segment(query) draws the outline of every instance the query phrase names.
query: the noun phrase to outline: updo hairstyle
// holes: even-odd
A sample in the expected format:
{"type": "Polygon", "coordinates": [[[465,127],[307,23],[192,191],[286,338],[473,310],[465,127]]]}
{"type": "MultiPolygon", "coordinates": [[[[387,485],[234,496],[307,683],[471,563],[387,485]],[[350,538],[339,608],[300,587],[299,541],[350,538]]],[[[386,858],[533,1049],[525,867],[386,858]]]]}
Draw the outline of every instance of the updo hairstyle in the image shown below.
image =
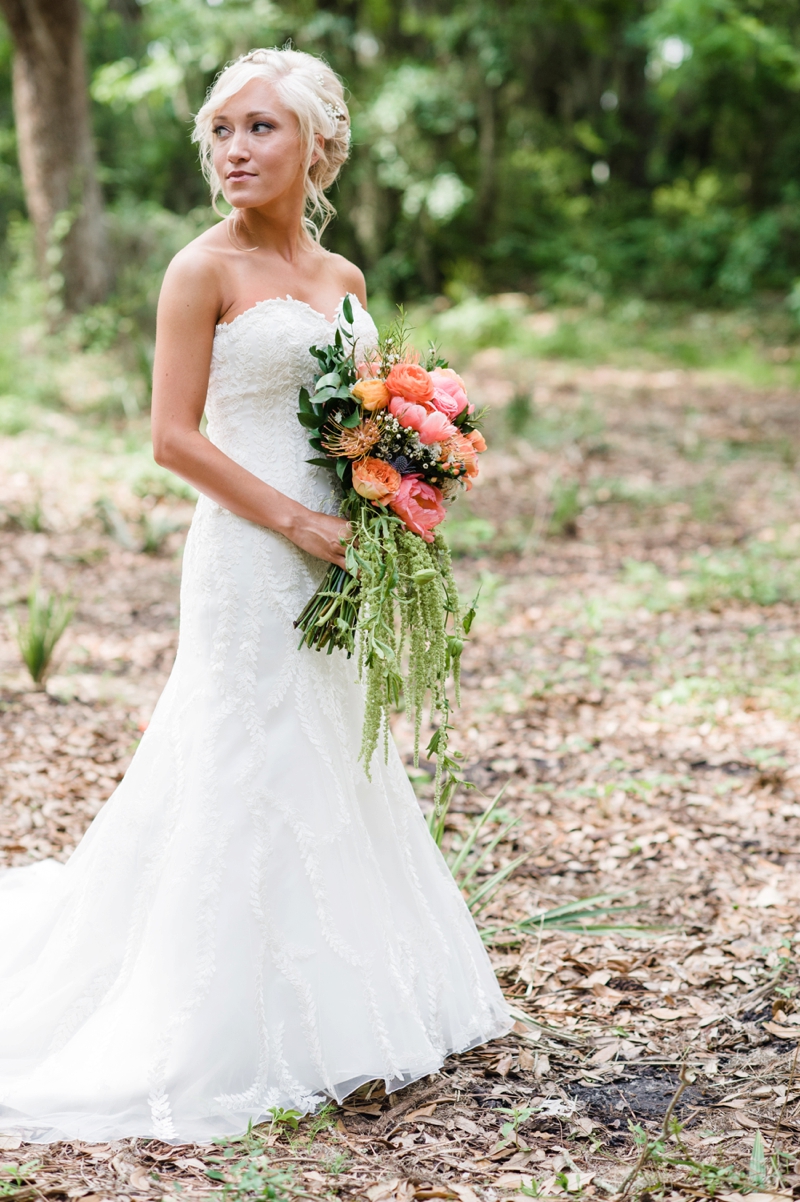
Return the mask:
{"type": "Polygon", "coordinates": [[[300,140],[305,160],[305,205],[304,224],[310,236],[318,241],[321,233],[335,214],[335,209],[324,193],[331,187],[348,156],[350,143],[350,124],[341,80],[323,60],[307,53],[290,49],[254,49],[228,65],[217,77],[195,119],[193,141],[198,142],[202,171],[210,186],[213,208],[218,212],[217,202],[222,192],[221,182],[213,165],[213,132],[214,118],[226,101],[236,94],[252,79],[264,79],[274,85],[281,100],[298,120],[300,140]],[[317,133],[325,140],[321,149],[315,141],[317,133]],[[320,157],[312,164],[311,159],[316,150],[320,157]]]}

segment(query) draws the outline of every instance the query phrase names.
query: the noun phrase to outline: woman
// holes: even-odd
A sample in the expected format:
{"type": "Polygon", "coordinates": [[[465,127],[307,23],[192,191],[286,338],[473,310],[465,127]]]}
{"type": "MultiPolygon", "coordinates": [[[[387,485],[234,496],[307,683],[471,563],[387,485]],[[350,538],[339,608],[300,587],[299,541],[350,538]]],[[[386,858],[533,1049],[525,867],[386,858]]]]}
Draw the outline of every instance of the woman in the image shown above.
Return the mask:
{"type": "Polygon", "coordinates": [[[201,493],[184,555],[179,646],[175,666],[128,773],[66,866],[46,862],[0,876],[0,1128],[35,1140],[153,1136],[168,1140],[205,1140],[239,1131],[277,1105],[308,1112],[328,1096],[340,1100],[364,1081],[381,1077],[390,1090],[437,1069],[447,1055],[508,1031],[508,1013],[473,922],[429,834],[393,745],[387,764],[376,754],[370,783],[357,761],[363,706],[352,660],[298,648],[292,624],[330,562],[342,564],[348,525],[337,516],[324,471],[309,465],[306,435],[296,419],[297,390],[314,377],[309,345],[330,341],[344,296],[352,295],[358,348],[367,354],[376,342],[360,271],[321,248],[309,219],[332,211],[324,195],[347,155],[350,130],[340,82],[324,62],[294,51],[257,50],[223,71],[196,120],[196,136],[215,201],[221,191],[233,213],[182,251],[168,268],[160,300],[153,398],[153,442],[156,459],[194,484],[201,493]]]}

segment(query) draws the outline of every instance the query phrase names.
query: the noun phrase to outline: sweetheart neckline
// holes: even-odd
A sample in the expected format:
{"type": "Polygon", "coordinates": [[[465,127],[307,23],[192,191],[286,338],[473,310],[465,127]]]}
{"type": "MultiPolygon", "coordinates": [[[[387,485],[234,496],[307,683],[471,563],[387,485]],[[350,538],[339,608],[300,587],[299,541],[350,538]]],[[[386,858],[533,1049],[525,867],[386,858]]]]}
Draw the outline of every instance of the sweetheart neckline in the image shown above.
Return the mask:
{"type": "Polygon", "coordinates": [[[274,304],[293,304],[301,306],[307,309],[312,313],[321,318],[329,325],[335,325],[338,319],[345,300],[349,297],[363,310],[361,303],[355,294],[348,292],[340,300],[337,305],[332,319],[328,319],[326,315],[306,302],[293,297],[289,293],[284,297],[272,297],[262,299],[235,316],[231,321],[217,323],[215,327],[215,333],[232,328],[240,319],[255,312],[265,305],[274,304]]]}

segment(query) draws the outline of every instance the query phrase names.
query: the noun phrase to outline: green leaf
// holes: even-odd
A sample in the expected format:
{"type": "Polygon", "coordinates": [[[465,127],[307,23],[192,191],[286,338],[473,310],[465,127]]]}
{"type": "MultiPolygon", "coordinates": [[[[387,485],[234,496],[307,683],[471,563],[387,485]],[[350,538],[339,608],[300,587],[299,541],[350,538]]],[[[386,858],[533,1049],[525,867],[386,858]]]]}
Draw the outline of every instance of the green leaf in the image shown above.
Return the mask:
{"type": "Polygon", "coordinates": [[[350,429],[354,428],[360,424],[361,418],[361,413],[357,410],[350,415],[341,419],[341,425],[346,428],[350,429]]]}
{"type": "Polygon", "coordinates": [[[341,312],[345,320],[349,325],[353,324],[354,319],[351,300],[348,293],[343,300],[341,312]]]}
{"type": "Polygon", "coordinates": [[[341,377],[338,371],[332,371],[321,377],[316,383],[316,392],[328,387],[338,388],[341,384],[341,377]]]}
{"type": "Polygon", "coordinates": [[[349,464],[347,460],[343,458],[336,459],[336,471],[338,476],[342,481],[344,478],[345,472],[349,464]]]}
{"type": "Polygon", "coordinates": [[[323,467],[335,470],[336,464],[336,460],[330,458],[316,457],[305,460],[307,464],[323,467]]]}
{"type": "Polygon", "coordinates": [[[753,1186],[760,1187],[766,1183],[767,1170],[763,1138],[759,1128],[755,1133],[754,1142],[748,1170],[749,1183],[753,1186]]]}
{"type": "Polygon", "coordinates": [[[322,417],[312,413],[298,412],[297,416],[300,423],[305,427],[309,429],[319,429],[323,423],[322,417]]]}

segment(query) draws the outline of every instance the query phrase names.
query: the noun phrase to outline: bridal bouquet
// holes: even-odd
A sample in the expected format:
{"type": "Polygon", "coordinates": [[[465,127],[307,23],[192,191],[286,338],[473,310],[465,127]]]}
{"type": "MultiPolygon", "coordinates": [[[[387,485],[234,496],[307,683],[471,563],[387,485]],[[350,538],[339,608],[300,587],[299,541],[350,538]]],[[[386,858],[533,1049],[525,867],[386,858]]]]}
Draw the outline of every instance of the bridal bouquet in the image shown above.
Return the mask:
{"type": "Polygon", "coordinates": [[[441,722],[427,750],[437,757],[435,795],[439,796],[442,758],[446,749],[449,708],[446,685],[452,678],[457,700],[460,654],[475,611],[462,616],[448,549],[438,527],[446,516],[445,505],[462,488],[470,489],[478,470],[478,455],[487,448],[461,378],[431,348],[424,364],[408,346],[403,316],[380,337],[376,356],[371,362],[357,362],[351,301],[346,297],[333,345],[310,348],[320,367],[313,392],[301,388],[298,416],[317,455],[307,462],[332,469],[343,493],[340,512],[350,523],[354,535],[346,547],[346,569],[333,565],[294,625],[302,631],[301,646],[359,654],[359,670],[366,683],[366,706],[360,758],[368,767],[382,731],[388,741],[388,710],[403,697],[414,722],[416,764],[423,707],[430,691],[432,714],[439,713],[441,722]]]}

